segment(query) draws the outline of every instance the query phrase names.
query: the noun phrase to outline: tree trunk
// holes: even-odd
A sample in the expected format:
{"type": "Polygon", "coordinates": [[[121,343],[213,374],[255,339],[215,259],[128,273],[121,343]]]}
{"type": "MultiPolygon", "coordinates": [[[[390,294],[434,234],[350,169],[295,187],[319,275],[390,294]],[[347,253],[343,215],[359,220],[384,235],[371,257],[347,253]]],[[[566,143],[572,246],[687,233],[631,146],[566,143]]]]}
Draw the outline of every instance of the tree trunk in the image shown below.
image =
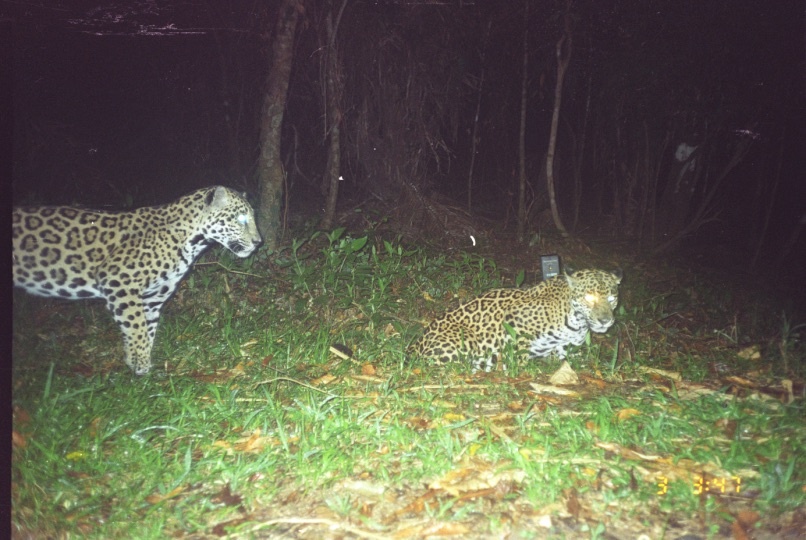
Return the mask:
{"type": "Polygon", "coordinates": [[[792,252],[801,236],[806,228],[806,212],[800,218],[798,222],[793,229],[787,241],[781,249],[780,249],[778,258],[773,264],[771,268],[777,270],[783,267],[783,264],[792,252]]]}
{"type": "Polygon", "coordinates": [[[667,241],[678,236],[683,229],[687,227],[691,219],[693,208],[697,203],[696,197],[699,186],[705,173],[705,157],[702,143],[695,145],[684,141],[679,143],[675,152],[675,161],[668,173],[666,183],[661,194],[658,213],[658,231],[667,241]]]}
{"type": "Polygon", "coordinates": [[[546,161],[547,185],[552,215],[555,225],[562,236],[569,236],[563,224],[560,217],[556,200],[554,172],[554,161],[556,149],[556,143],[564,77],[571,56],[571,35],[569,25],[570,17],[566,17],[566,27],[563,35],[557,43],[556,47],[557,65],[557,78],[555,88],[555,98],[550,131],[550,136],[546,161]],[[567,39],[568,43],[567,52],[563,55],[563,46],[567,39]]]}
{"type": "Polygon", "coordinates": [[[285,176],[281,159],[281,142],[282,126],[290,74],[293,62],[293,46],[299,11],[303,9],[300,0],[282,0],[278,15],[272,48],[272,61],[267,79],[267,85],[260,122],[260,150],[257,167],[259,187],[259,205],[257,211],[258,226],[266,247],[272,250],[276,249],[279,240],[281,227],[281,205],[285,176]]]}
{"type": "Polygon", "coordinates": [[[341,16],[347,4],[347,0],[343,1],[334,25],[333,16],[333,5],[329,6],[326,22],[328,45],[326,51],[325,67],[327,120],[330,139],[326,174],[323,179],[322,190],[325,197],[325,210],[320,225],[321,229],[328,230],[332,228],[337,202],[340,177],[340,130],[342,117],[341,104],[343,89],[343,79],[341,71],[341,64],[336,46],[336,34],[341,16]]]}
{"type": "Polygon", "coordinates": [[[578,142],[572,129],[571,132],[575,142],[573,152],[572,160],[574,196],[573,203],[573,213],[572,230],[577,230],[578,225],[581,202],[583,198],[583,184],[582,180],[587,138],[587,126],[590,115],[592,92],[592,76],[588,75],[587,92],[581,132],[578,142]]]}
{"type": "MultiPolygon", "coordinates": [[[[774,210],[777,197],[777,193],[781,178],[785,144],[785,127],[781,138],[776,172],[770,194],[764,209],[763,221],[761,226],[753,228],[758,231],[755,241],[755,247],[752,259],[750,265],[750,271],[755,274],[758,262],[769,226],[770,220],[774,210]]],[[[757,185],[760,191],[757,191],[755,200],[760,203],[764,197],[761,190],[767,183],[762,178],[758,178],[757,185]]],[[[756,204],[754,207],[759,208],[760,204],[756,204]]],[[[766,166],[762,171],[766,172],[766,166]]]]}
{"type": "MultiPolygon", "coordinates": [[[[703,169],[693,172],[696,186],[702,191],[698,203],[690,197],[686,200],[690,202],[686,207],[681,207],[688,217],[684,225],[674,232],[667,233],[665,241],[655,247],[652,252],[652,257],[677,247],[681,241],[707,223],[717,219],[718,212],[711,203],[718,192],[721,185],[735,167],[742,161],[748,150],[751,139],[739,141],[733,149],[733,153],[727,164],[722,168],[721,172],[714,177],[710,186],[704,184],[713,176],[703,169]]],[[[698,160],[697,168],[706,166],[701,164],[711,161],[701,154],[698,160]]],[[[687,159],[686,164],[693,163],[687,159]]],[[[660,210],[666,210],[662,206],[660,210]]],[[[706,144],[701,142],[701,146],[706,144]]],[[[677,202],[673,198],[673,203],[677,202]]]]}
{"type": "Polygon", "coordinates": [[[522,76],[521,109],[519,132],[519,182],[517,216],[517,241],[523,243],[526,239],[526,227],[527,221],[526,198],[525,137],[528,85],[528,75],[527,71],[528,63],[528,0],[525,3],[525,23],[523,37],[523,57],[522,76]]]}
{"type": "Polygon", "coordinates": [[[478,131],[479,125],[479,119],[485,75],[485,57],[492,23],[492,19],[488,23],[482,48],[480,60],[481,68],[478,85],[476,107],[473,126],[471,145],[471,153],[467,184],[467,211],[470,212],[472,208],[472,183],[474,171],[477,148],[479,141],[478,131]]]}

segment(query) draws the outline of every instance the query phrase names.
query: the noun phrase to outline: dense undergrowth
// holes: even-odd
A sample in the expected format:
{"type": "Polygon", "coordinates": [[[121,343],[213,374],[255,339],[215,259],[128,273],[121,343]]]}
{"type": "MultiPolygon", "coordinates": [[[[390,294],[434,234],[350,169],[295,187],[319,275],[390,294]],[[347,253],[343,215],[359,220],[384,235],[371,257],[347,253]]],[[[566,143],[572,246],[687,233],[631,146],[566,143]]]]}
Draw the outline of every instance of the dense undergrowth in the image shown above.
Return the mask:
{"type": "Polygon", "coordinates": [[[371,235],[350,237],[342,229],[298,242],[267,259],[232,260],[217,250],[198,263],[163,312],[154,353],[155,372],[143,378],[134,377],[121,362],[121,335],[101,303],[46,301],[14,292],[12,526],[18,538],[260,538],[277,537],[415,538],[430,536],[560,538],[717,536],[742,532],[768,537],[804,531],[806,461],[803,389],[806,368],[802,321],[757,294],[683,269],[658,269],[587,255],[566,257],[578,268],[619,263],[625,274],[615,327],[575,350],[569,360],[581,382],[557,388],[548,381],[560,363],[553,359],[524,361],[517,353],[505,355],[506,372],[474,373],[462,365],[437,366],[405,357],[404,350],[431,317],[489,288],[534,283],[537,251],[512,258],[407,246],[394,239],[371,235]]]}

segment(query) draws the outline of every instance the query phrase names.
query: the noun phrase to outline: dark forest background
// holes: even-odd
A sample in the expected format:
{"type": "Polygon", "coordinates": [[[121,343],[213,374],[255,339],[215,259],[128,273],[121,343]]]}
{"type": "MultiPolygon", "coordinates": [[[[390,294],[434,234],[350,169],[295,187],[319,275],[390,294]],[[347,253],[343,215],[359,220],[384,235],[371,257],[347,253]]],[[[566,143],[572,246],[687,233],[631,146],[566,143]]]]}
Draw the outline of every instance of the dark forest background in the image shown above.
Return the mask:
{"type": "MultiPolygon", "coordinates": [[[[286,177],[285,208],[291,223],[323,214],[331,123],[327,122],[326,57],[329,25],[337,24],[334,46],[339,87],[340,171],[339,209],[375,208],[394,217],[391,225],[406,233],[430,225],[423,206],[492,220],[501,230],[515,230],[520,181],[525,180],[526,230],[531,235],[553,231],[546,185],[546,157],[558,66],[557,45],[564,35],[568,64],[563,87],[554,170],[560,216],[571,234],[627,240],[651,252],[698,253],[755,272],[806,275],[806,76],[803,2],[662,0],[381,1],[307,1],[300,4],[282,138],[282,156],[286,177]],[[525,121],[523,153],[519,139],[522,113],[525,121]]],[[[120,208],[163,203],[200,186],[221,183],[256,193],[260,117],[279,2],[211,1],[203,2],[0,2],[13,56],[13,204],[71,204],[120,208]]]]}

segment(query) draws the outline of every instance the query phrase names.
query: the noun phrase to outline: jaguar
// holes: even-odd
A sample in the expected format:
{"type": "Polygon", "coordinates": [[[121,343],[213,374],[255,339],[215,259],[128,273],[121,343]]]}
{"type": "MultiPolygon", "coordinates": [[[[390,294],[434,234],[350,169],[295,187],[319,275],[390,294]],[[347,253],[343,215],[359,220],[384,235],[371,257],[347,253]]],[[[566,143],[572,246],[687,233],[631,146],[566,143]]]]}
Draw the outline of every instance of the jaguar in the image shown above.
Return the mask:
{"type": "Polygon", "coordinates": [[[62,206],[17,207],[12,210],[12,269],[14,285],[34,295],[67,299],[103,298],[123,334],[125,364],[137,375],[144,375],[151,370],[151,353],[161,311],[200,254],[213,243],[219,243],[240,258],[249,257],[261,243],[252,208],[244,196],[226,187],[212,186],[194,191],[168,204],[118,212],[62,206]]]}
{"type": "Polygon", "coordinates": [[[589,331],[605,333],[614,323],[614,311],[618,302],[618,287],[623,276],[620,270],[614,272],[592,269],[567,274],[563,273],[525,289],[511,288],[493,289],[432,321],[426,328],[422,336],[411,345],[408,354],[443,362],[454,362],[463,359],[472,361],[475,367],[489,369],[508,342],[512,342],[520,350],[528,350],[531,357],[547,357],[555,354],[560,359],[566,359],[566,346],[583,344],[589,331]]]}

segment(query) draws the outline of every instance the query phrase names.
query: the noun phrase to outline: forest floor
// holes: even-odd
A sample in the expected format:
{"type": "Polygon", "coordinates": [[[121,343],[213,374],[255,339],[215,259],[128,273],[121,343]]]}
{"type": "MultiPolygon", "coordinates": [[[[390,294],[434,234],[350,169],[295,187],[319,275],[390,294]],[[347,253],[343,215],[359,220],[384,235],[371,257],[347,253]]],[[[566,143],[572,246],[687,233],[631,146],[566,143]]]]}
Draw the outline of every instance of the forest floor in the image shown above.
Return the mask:
{"type": "Polygon", "coordinates": [[[804,409],[806,327],[789,305],[741,276],[680,263],[642,260],[628,246],[543,237],[525,248],[498,234],[470,239],[459,249],[411,244],[385,233],[339,231],[311,234],[275,254],[239,261],[215,249],[198,263],[164,311],[156,338],[154,373],[135,378],[121,362],[121,335],[102,303],[43,300],[15,291],[13,326],[12,532],[15,538],[645,538],[806,538],[806,416],[804,409]],[[577,382],[563,385],[550,380],[561,365],[558,360],[526,360],[515,350],[500,359],[508,369],[476,373],[464,365],[435,365],[406,358],[404,351],[431,318],[490,288],[539,282],[539,256],[559,252],[566,267],[624,270],[616,325],[573,351],[569,358],[577,382]]]}

